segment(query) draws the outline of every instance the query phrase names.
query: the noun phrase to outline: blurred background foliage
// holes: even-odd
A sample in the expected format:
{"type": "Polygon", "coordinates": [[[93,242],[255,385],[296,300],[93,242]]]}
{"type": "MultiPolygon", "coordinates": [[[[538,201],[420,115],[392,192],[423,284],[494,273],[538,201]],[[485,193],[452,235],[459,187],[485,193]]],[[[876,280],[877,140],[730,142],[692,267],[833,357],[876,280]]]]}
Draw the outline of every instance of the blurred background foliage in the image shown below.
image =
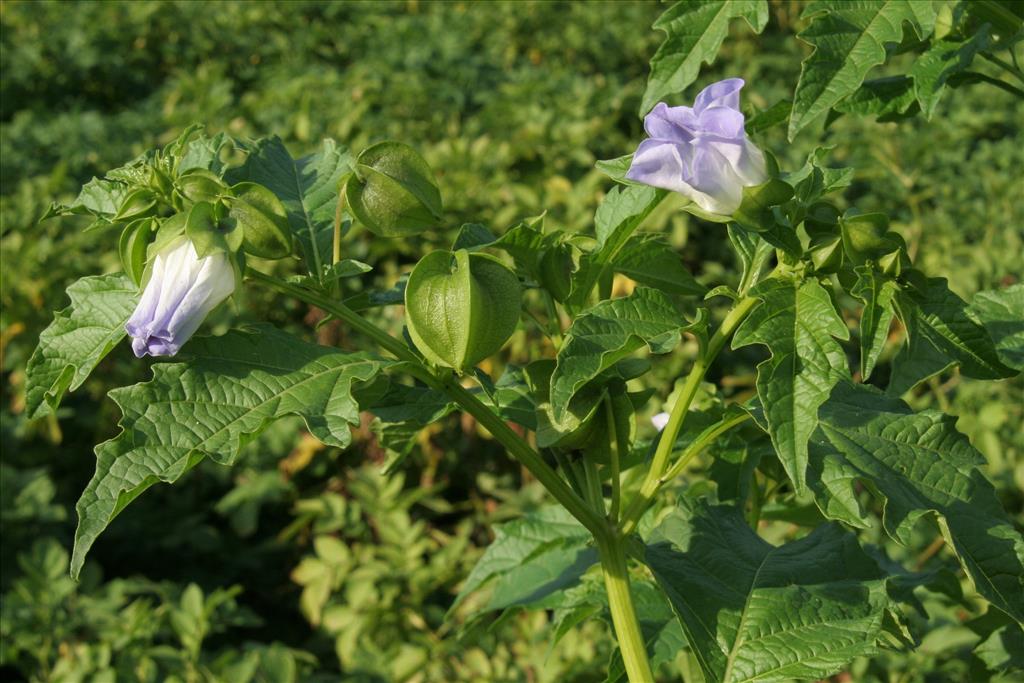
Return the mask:
{"type": "MultiPolygon", "coordinates": [[[[321,447],[293,421],[281,421],[254,443],[233,471],[206,462],[177,487],[155,487],[106,532],[77,585],[66,574],[76,499],[93,471],[92,445],[114,434],[118,410],[102,397],[111,388],[144,379],[149,371],[123,348],[115,352],[53,418],[29,424],[23,417],[24,363],[73,279],[118,268],[111,234],[83,234],[75,218],[37,222],[53,199],[71,200],[81,184],[198,122],[240,138],[279,134],[297,157],[329,136],[355,150],[387,137],[417,146],[437,172],[446,206],[446,226],[422,238],[390,242],[357,235],[345,245],[386,285],[430,248],[448,245],[461,222],[481,222],[496,230],[543,211],[555,225],[585,231],[609,182],[593,168],[595,160],[628,154],[643,136],[637,109],[659,35],[648,28],[664,7],[654,2],[81,2],[9,2],[0,5],[0,208],[2,403],[0,676],[35,681],[447,681],[603,681],[610,639],[597,622],[588,623],[552,648],[545,613],[521,614],[465,628],[459,610],[445,618],[460,582],[491,538],[491,525],[541,504],[541,493],[467,419],[453,416],[423,434],[399,474],[382,474],[389,456],[368,421],[346,452],[321,447]]],[[[935,116],[891,123],[842,116],[823,135],[830,164],[858,169],[844,201],[889,213],[919,264],[962,296],[1019,281],[1024,270],[1023,105],[1009,94],[981,85],[945,97],[935,116]]],[[[908,398],[915,407],[943,406],[983,452],[1007,509],[1021,520],[1024,471],[1021,383],[977,383],[953,373],[937,378],[908,398]]],[[[692,91],[728,75],[746,78],[745,104],[759,110],[791,95],[806,48],[794,39],[801,3],[773,1],[770,27],[759,37],[738,25],[692,91]]],[[[931,626],[916,654],[887,653],[850,670],[857,681],[961,681],[969,678],[971,650],[981,639],[975,615],[951,602],[928,604],[931,626]]],[[[700,280],[717,284],[733,268],[722,229],[683,215],[660,211],[647,228],[665,230],[700,280]]],[[[744,352],[724,355],[715,378],[739,393],[750,388],[757,354],[744,352]]],[[[778,127],[759,142],[792,169],[822,140],[808,132],[789,145],[778,127]]],[[[928,536],[911,566],[957,568],[928,536]]],[[[276,323],[308,330],[317,313],[278,306],[276,323]]],[[[527,329],[517,334],[504,356],[522,360],[540,340],[527,329]]],[[[684,361],[662,362],[662,400],[684,361]]],[[[251,292],[239,313],[222,313],[221,322],[268,304],[251,292]]],[[[344,331],[328,325],[317,332],[322,343],[346,342],[344,331]]],[[[1005,650],[995,643],[985,651],[997,660],[1005,650]]]]}

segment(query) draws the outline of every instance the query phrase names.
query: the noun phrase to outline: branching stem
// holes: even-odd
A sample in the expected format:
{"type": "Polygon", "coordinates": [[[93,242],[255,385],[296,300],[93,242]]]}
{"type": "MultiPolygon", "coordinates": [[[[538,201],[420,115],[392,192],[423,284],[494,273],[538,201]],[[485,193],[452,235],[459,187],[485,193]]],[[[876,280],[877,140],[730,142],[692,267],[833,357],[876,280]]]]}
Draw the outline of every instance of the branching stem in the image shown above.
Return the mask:
{"type": "Polygon", "coordinates": [[[638,493],[629,504],[623,516],[620,527],[623,534],[631,533],[653,501],[658,491],[664,482],[663,478],[669,465],[669,459],[689,408],[709,367],[725,344],[759,300],[752,297],[745,297],[735,304],[709,341],[706,348],[694,364],[670,415],[669,420],[661,434],[652,462],[638,493]]]}

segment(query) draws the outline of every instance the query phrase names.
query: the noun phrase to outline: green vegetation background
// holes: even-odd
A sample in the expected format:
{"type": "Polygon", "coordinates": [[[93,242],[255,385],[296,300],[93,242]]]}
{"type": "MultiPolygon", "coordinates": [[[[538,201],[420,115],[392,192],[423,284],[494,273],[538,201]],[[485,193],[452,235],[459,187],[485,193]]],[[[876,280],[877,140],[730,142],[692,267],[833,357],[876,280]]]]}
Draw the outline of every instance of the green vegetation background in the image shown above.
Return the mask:
{"type": "MultiPolygon", "coordinates": [[[[490,526],[540,503],[540,492],[464,419],[453,417],[421,437],[400,475],[380,475],[386,455],[368,424],[345,453],[318,447],[292,421],[268,431],[233,471],[206,462],[177,486],[152,488],[96,544],[80,585],[66,576],[76,499],[93,471],[92,445],[115,434],[117,411],[104,392],[146,378],[148,366],[121,347],[62,408],[57,418],[28,424],[22,410],[25,363],[52,311],[65,305],[63,290],[79,276],[117,269],[113,234],[83,234],[74,219],[36,222],[52,199],[71,199],[82,183],[150,147],[166,143],[192,121],[242,137],[278,134],[297,155],[329,136],[356,150],[383,138],[399,139],[418,147],[437,172],[446,204],[447,227],[421,239],[387,242],[357,235],[345,248],[374,265],[378,283],[388,283],[427,250],[448,244],[455,226],[473,220],[497,230],[546,210],[552,222],[585,231],[609,182],[593,169],[595,160],[629,153],[643,136],[637,109],[659,35],[648,28],[664,7],[654,2],[410,2],[286,2],[4,2],[0,7],[0,208],[2,400],[0,677],[38,681],[245,681],[336,680],[357,681],[602,681],[611,641],[598,622],[589,623],[550,652],[546,615],[526,614],[463,630],[466,609],[444,619],[458,585],[491,537],[490,526]]],[[[1002,91],[976,86],[947,95],[935,117],[893,124],[842,118],[825,135],[831,162],[858,168],[846,200],[890,213],[920,264],[963,296],[1019,280],[1024,252],[1023,105],[1002,91]]],[[[914,406],[941,405],[961,418],[959,426],[989,458],[989,472],[1011,513],[1021,516],[1024,479],[1021,384],[978,384],[951,374],[913,395],[914,406]]],[[[698,85],[736,74],[746,79],[745,104],[763,108],[791,94],[806,49],[793,38],[800,5],[773,1],[770,28],[759,38],[738,26],[698,85]]],[[[855,666],[860,680],[960,680],[971,641],[955,608],[936,604],[924,645],[915,655],[890,654],[855,666]]],[[[731,267],[721,228],[663,213],[649,227],[666,230],[700,279],[709,282],[731,267]]],[[[819,142],[807,133],[790,146],[775,130],[762,143],[792,167],[819,142]]],[[[750,386],[756,355],[732,354],[720,371],[733,387],[750,386]]],[[[309,328],[316,312],[276,306],[277,324],[309,328]]],[[[505,355],[522,359],[540,342],[528,330],[516,334],[505,355]]],[[[323,343],[349,343],[344,330],[328,326],[316,332],[323,343]]],[[[918,557],[926,566],[955,565],[941,552],[918,557]]],[[[228,310],[214,321],[215,332],[243,313],[228,310]]],[[[663,364],[666,389],[683,359],[663,364]]]]}

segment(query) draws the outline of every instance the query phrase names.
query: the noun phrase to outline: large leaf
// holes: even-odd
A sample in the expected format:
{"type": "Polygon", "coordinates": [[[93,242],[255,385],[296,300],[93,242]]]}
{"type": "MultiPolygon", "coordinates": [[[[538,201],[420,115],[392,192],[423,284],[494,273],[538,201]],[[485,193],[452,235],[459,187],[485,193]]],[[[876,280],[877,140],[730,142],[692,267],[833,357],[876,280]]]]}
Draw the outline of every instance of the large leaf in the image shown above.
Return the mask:
{"type": "Polygon", "coordinates": [[[766,27],[769,16],[768,3],[764,0],[731,0],[725,3],[718,0],[690,0],[676,3],[656,20],[653,27],[666,33],[666,38],[652,59],[650,73],[640,109],[641,116],[649,112],[658,101],[682,91],[695,81],[703,63],[712,63],[726,36],[731,19],[742,17],[757,34],[766,27]]]}
{"type": "Polygon", "coordinates": [[[470,594],[488,585],[492,592],[484,610],[495,610],[534,604],[575,584],[586,570],[597,561],[596,551],[590,544],[590,533],[562,507],[548,506],[510,522],[495,527],[495,539],[477,562],[456,598],[453,609],[470,594]]]}
{"type": "Polygon", "coordinates": [[[929,278],[924,294],[905,293],[897,298],[897,304],[903,321],[912,340],[916,334],[921,336],[949,359],[959,364],[961,373],[969,377],[980,379],[999,379],[1014,376],[1016,372],[1002,363],[992,339],[986,329],[968,316],[966,302],[950,290],[945,278],[929,278]]]}
{"type": "Polygon", "coordinates": [[[813,53],[803,62],[800,78],[795,92],[788,133],[790,141],[804,128],[825,115],[831,108],[858,89],[869,71],[886,60],[886,43],[898,42],[903,38],[903,22],[912,22],[922,40],[931,32],[935,18],[935,11],[930,0],[819,0],[808,5],[803,16],[814,17],[811,24],[797,37],[815,47],[813,53]]]}
{"type": "Polygon", "coordinates": [[[759,538],[747,524],[738,508],[700,504],[693,509],[686,504],[661,523],[649,540],[644,558],[674,607],[707,681],[724,683],[759,682],[828,677],[855,657],[873,654],[888,603],[883,572],[860,548],[855,538],[835,524],[822,525],[805,538],[776,547],[759,538]]]}
{"type": "Polygon", "coordinates": [[[639,287],[628,297],[600,302],[575,319],[557,356],[557,366],[551,377],[550,400],[553,408],[552,415],[556,424],[561,423],[574,396],[588,382],[623,358],[647,345],[653,353],[668,353],[679,344],[682,331],[691,325],[676,302],[658,290],[639,287]]]}
{"type": "Polygon", "coordinates": [[[818,407],[827,400],[831,388],[849,374],[845,353],[835,338],[848,339],[849,332],[826,290],[814,279],[801,283],[784,278],[770,278],[757,285],[750,293],[761,300],[737,331],[732,342],[733,349],[757,343],[768,346],[773,356],[758,366],[757,391],[765,412],[771,438],[780,459],[798,491],[803,491],[806,482],[807,443],[817,424],[818,407]]]}
{"type": "Polygon", "coordinates": [[[336,145],[333,140],[325,139],[320,151],[297,160],[291,156],[281,139],[275,136],[257,141],[248,150],[248,157],[242,166],[229,172],[228,178],[231,183],[246,181],[258,183],[273,191],[285,206],[291,228],[299,242],[309,272],[319,279],[330,261],[331,247],[340,180],[351,168],[353,157],[347,150],[336,145]]]}
{"type": "MultiPolygon", "coordinates": [[[[1024,621],[1024,540],[1006,517],[993,487],[978,469],[985,459],[955,427],[955,419],[932,409],[915,414],[904,402],[866,386],[842,382],[820,410],[820,430],[812,443],[812,469],[820,471],[828,460],[837,461],[850,475],[845,486],[849,493],[856,478],[884,501],[884,526],[888,534],[903,544],[911,543],[913,526],[923,516],[937,515],[943,533],[982,596],[1019,621],[1024,621]]],[[[854,510],[852,518],[827,505],[832,494],[818,486],[814,487],[820,508],[828,516],[863,526],[863,516],[854,510]]]]}
{"type": "Polygon", "coordinates": [[[29,419],[37,418],[56,410],[65,392],[74,390],[80,386],[96,366],[117,344],[126,334],[124,326],[135,306],[138,298],[137,287],[123,274],[86,277],[71,285],[67,291],[72,304],[55,314],[53,322],[41,333],[39,343],[27,365],[26,376],[26,414],[29,419]]]}
{"type": "Polygon", "coordinates": [[[359,423],[359,409],[351,393],[354,385],[372,378],[385,362],[366,354],[351,354],[311,344],[268,326],[257,326],[241,331],[233,331],[221,337],[196,338],[184,348],[189,361],[155,365],[152,381],[116,390],[109,394],[122,409],[121,434],[97,447],[97,470],[77,504],[79,519],[71,570],[76,576],[92,543],[122,509],[155,482],[174,482],[207,456],[221,464],[233,464],[242,446],[273,421],[287,415],[301,415],[312,435],[330,446],[345,447],[350,441],[350,425],[359,423]]]}
{"type": "Polygon", "coordinates": [[[1006,288],[980,292],[974,296],[968,309],[968,314],[982,324],[995,344],[997,354],[1004,364],[1019,371],[1024,371],[1024,284],[1017,284],[1006,288]]]}

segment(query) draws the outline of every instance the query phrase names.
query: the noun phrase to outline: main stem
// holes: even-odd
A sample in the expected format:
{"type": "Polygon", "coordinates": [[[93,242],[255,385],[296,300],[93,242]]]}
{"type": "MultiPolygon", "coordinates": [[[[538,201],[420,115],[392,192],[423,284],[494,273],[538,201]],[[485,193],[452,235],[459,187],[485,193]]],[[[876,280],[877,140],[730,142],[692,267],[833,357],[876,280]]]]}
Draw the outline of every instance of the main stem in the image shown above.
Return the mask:
{"type": "Polygon", "coordinates": [[[622,518],[621,533],[626,536],[635,529],[641,517],[651,504],[661,485],[675,443],[689,408],[710,365],[758,300],[752,297],[746,297],[735,304],[712,337],[691,370],[670,415],[669,420],[661,434],[652,462],[638,493],[627,508],[622,518]]]}
{"type": "Polygon", "coordinates": [[[616,535],[609,538],[597,539],[598,549],[607,592],[613,625],[629,683],[655,683],[647,654],[646,647],[636,614],[631,595],[625,550],[621,536],[616,535]]]}
{"type": "Polygon", "coordinates": [[[406,369],[429,386],[444,392],[464,410],[470,414],[502,444],[508,452],[532,473],[559,503],[565,507],[595,537],[605,581],[614,630],[630,683],[655,683],[631,594],[623,537],[611,528],[603,513],[579,496],[544,460],[542,456],[520,437],[497,415],[457,381],[453,374],[440,375],[423,365],[422,360],[402,342],[374,325],[350,309],[319,294],[250,269],[248,274],[251,278],[281,292],[313,305],[346,322],[349,326],[373,339],[384,349],[407,364],[406,369]]]}

